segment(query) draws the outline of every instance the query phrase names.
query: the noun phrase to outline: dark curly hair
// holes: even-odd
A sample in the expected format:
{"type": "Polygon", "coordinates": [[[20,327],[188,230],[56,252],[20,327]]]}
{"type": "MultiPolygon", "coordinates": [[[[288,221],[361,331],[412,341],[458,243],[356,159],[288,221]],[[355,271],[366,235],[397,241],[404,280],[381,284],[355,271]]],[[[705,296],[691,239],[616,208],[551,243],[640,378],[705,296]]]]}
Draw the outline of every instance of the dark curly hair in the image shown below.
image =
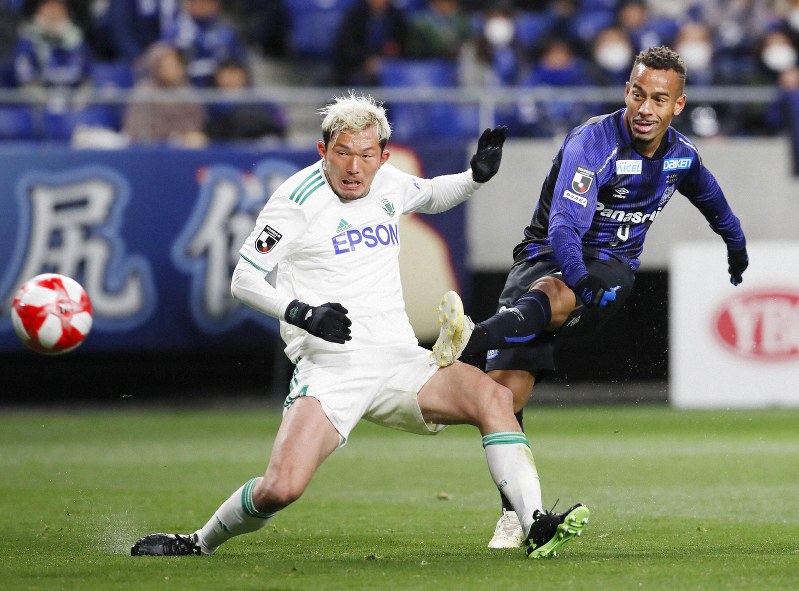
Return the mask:
{"type": "Polygon", "coordinates": [[[666,46],[658,46],[649,48],[640,52],[636,57],[633,66],[633,70],[637,65],[641,64],[650,69],[663,70],[673,70],[682,81],[684,86],[687,73],[685,65],[678,53],[666,46]]]}

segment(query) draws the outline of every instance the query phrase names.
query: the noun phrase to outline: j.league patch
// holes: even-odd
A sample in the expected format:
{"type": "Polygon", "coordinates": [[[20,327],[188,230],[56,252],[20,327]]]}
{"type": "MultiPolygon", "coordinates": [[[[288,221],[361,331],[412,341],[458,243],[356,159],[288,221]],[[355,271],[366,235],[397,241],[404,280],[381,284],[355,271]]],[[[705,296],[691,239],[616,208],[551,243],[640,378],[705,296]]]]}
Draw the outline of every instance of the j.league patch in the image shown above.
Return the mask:
{"type": "Polygon", "coordinates": [[[258,252],[265,254],[271,251],[275,247],[282,237],[283,235],[270,226],[266,225],[262,232],[257,236],[255,243],[255,247],[258,252]]]}
{"type": "Polygon", "coordinates": [[[585,194],[591,187],[594,177],[594,173],[581,167],[578,167],[572,180],[571,187],[574,192],[578,194],[585,194]]]}

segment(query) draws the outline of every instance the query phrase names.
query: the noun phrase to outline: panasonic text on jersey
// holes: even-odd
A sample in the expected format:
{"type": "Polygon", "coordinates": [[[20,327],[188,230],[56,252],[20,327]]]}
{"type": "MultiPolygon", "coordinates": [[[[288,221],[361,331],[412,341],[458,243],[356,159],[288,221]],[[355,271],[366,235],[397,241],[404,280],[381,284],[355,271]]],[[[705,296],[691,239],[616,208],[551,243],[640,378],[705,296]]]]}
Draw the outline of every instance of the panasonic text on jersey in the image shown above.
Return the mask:
{"type": "Polygon", "coordinates": [[[654,220],[662,208],[659,208],[652,212],[646,213],[639,211],[628,211],[610,208],[606,206],[602,203],[598,201],[597,206],[597,213],[602,217],[609,218],[618,222],[624,223],[635,224],[650,222],[654,220]]]}

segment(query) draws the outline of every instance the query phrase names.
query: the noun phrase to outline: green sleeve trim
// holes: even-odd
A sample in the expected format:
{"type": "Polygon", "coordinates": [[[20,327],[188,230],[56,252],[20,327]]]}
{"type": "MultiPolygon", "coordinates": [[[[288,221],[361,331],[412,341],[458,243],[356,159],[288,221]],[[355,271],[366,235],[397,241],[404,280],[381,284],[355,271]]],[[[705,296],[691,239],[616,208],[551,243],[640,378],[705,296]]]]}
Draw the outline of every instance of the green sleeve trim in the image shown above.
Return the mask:
{"type": "Polygon", "coordinates": [[[240,251],[240,257],[249,263],[257,269],[261,271],[266,274],[270,272],[260,266],[253,261],[242,253],[240,251]]]}

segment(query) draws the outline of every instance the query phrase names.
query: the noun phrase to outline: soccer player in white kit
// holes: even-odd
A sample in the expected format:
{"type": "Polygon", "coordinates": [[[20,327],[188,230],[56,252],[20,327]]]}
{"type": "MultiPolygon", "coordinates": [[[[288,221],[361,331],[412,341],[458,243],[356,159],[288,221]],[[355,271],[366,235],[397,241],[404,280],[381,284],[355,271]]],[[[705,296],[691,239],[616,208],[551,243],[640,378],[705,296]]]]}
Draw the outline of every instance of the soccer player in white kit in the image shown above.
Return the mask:
{"type": "MultiPolygon", "coordinates": [[[[319,161],[293,175],[274,192],[258,217],[255,228],[244,244],[231,282],[234,298],[279,320],[287,356],[296,366],[284,407],[284,414],[264,476],[249,480],[229,497],[203,527],[188,535],[158,533],[143,537],[131,548],[131,555],[169,555],[212,554],[231,537],[260,529],[281,510],[299,498],[322,462],[346,441],[353,427],[363,418],[385,426],[419,434],[435,434],[450,424],[472,424],[480,430],[492,479],[517,509],[526,532],[528,556],[550,556],[567,540],[580,533],[588,520],[588,509],[579,504],[559,515],[543,511],[539,479],[528,442],[513,413],[511,391],[469,364],[457,363],[440,369],[429,351],[419,346],[406,313],[399,273],[399,215],[414,212],[437,214],[461,203],[498,172],[506,128],[485,129],[466,172],[427,179],[413,177],[388,164],[390,127],[383,107],[368,96],[337,97],[322,110],[322,141],[318,142],[319,161]]],[[[462,308],[440,310],[440,320],[446,323],[463,316],[462,308]]]]}

